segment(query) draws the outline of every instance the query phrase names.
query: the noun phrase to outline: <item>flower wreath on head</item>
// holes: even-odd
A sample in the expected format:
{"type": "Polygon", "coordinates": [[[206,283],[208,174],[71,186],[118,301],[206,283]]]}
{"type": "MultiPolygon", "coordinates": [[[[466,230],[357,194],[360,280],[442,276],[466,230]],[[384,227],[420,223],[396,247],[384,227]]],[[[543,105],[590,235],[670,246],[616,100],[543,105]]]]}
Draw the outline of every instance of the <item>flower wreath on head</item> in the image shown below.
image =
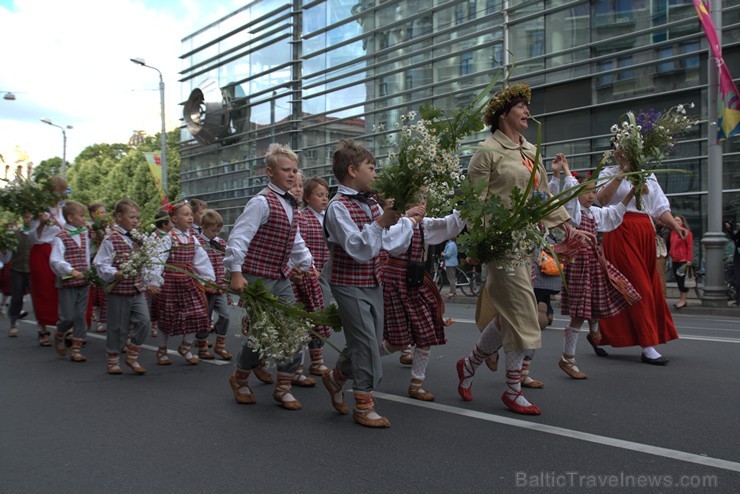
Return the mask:
{"type": "Polygon", "coordinates": [[[173,204],[168,201],[167,199],[163,199],[161,203],[162,205],[162,210],[167,212],[170,217],[174,216],[174,208],[173,204]]]}
{"type": "Polygon", "coordinates": [[[496,93],[494,97],[490,99],[484,111],[484,119],[488,124],[492,123],[493,117],[497,112],[503,109],[508,102],[515,98],[520,97],[525,99],[529,105],[531,101],[532,94],[528,83],[517,83],[519,84],[514,84],[496,93]]]}

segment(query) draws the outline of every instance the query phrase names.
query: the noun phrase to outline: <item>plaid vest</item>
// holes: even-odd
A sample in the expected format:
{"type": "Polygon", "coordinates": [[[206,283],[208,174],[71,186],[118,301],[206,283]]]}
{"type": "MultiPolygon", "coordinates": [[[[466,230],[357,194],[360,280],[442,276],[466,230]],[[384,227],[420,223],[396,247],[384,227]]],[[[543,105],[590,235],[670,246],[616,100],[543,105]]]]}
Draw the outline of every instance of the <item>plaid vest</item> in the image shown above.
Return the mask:
{"type": "MultiPolygon", "coordinates": [[[[87,249],[87,232],[83,232],[79,233],[81,244],[79,247],[68,233],[66,228],[56,235],[63,242],[65,249],[64,259],[72,266],[72,269],[84,273],[89,267],[89,261],[87,249]]],[[[60,279],[60,288],[68,288],[84,286],[89,283],[83,279],[79,280],[73,279],[60,279]]]]}
{"type": "Polygon", "coordinates": [[[249,245],[242,269],[243,273],[270,279],[278,279],[289,276],[290,271],[287,265],[295,240],[298,223],[295,217],[297,213],[294,208],[294,220],[292,226],[290,223],[277,194],[268,188],[260,193],[266,198],[270,209],[270,214],[267,223],[261,225],[249,245]]]}
{"type": "MultiPolygon", "coordinates": [[[[212,239],[208,244],[203,238],[201,241],[212,265],[216,280],[215,282],[223,289],[227,288],[224,283],[225,271],[223,260],[225,251],[227,245],[225,241],[219,237],[217,241],[221,249],[216,248],[209,243],[213,241],[212,239]]],[[[218,293],[223,293],[222,291],[218,293]]]]}
{"type": "Polygon", "coordinates": [[[423,259],[424,247],[422,237],[422,230],[423,226],[419,225],[419,227],[413,229],[413,233],[410,245],[411,247],[410,254],[408,249],[402,254],[395,256],[388,255],[388,257],[405,261],[410,261],[421,262],[423,259]]]}
{"type": "Polygon", "coordinates": [[[305,209],[298,214],[298,222],[301,236],[305,243],[313,258],[315,268],[320,272],[329,259],[329,252],[323,232],[323,227],[316,216],[309,209],[305,209]]]}
{"type": "MultiPolygon", "coordinates": [[[[332,268],[330,280],[332,284],[357,286],[362,287],[373,287],[379,284],[381,267],[377,256],[369,261],[360,263],[356,261],[344,251],[339,244],[330,244],[332,255],[332,268]]],[[[375,202],[371,203],[372,218],[369,218],[357,201],[338,194],[334,199],[346,206],[359,231],[366,224],[376,220],[380,215],[380,208],[375,202]]]]}
{"type": "MultiPolygon", "coordinates": [[[[124,239],[122,234],[116,230],[107,237],[113,245],[114,251],[113,267],[120,271],[121,265],[134,250],[134,248],[128,245],[124,239]]],[[[124,277],[109,293],[114,295],[129,296],[133,296],[145,291],[145,286],[141,276],[135,277],[124,277]]]]}

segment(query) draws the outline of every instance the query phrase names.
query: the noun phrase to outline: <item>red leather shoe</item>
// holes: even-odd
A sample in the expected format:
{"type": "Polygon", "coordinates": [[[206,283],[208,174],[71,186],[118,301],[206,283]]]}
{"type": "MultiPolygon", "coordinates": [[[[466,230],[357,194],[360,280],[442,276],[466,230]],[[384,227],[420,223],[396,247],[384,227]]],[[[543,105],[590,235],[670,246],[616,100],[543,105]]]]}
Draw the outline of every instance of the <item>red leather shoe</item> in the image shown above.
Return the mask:
{"type": "Polygon", "coordinates": [[[519,414],[528,415],[540,415],[542,412],[540,408],[533,404],[526,407],[520,405],[515,402],[517,398],[523,394],[521,392],[516,395],[512,400],[506,392],[502,396],[502,400],[505,405],[512,411],[519,414]]]}
{"type": "Polygon", "coordinates": [[[468,388],[463,387],[462,384],[463,380],[468,376],[465,376],[465,358],[459,360],[456,364],[456,368],[459,380],[458,388],[457,389],[459,394],[464,401],[473,401],[472,392],[472,385],[468,388]]]}

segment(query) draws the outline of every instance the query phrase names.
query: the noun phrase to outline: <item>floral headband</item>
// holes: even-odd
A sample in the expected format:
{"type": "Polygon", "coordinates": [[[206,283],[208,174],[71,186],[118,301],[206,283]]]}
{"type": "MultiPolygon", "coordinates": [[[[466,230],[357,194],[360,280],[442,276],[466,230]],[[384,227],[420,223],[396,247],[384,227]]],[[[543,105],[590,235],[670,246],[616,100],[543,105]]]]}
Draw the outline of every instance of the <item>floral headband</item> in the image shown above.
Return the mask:
{"type": "Polygon", "coordinates": [[[500,91],[488,102],[484,111],[484,121],[490,125],[493,123],[493,118],[496,113],[504,108],[507,103],[513,99],[519,97],[524,98],[529,105],[532,96],[530,86],[526,83],[519,83],[511,85],[507,88],[500,91]]]}

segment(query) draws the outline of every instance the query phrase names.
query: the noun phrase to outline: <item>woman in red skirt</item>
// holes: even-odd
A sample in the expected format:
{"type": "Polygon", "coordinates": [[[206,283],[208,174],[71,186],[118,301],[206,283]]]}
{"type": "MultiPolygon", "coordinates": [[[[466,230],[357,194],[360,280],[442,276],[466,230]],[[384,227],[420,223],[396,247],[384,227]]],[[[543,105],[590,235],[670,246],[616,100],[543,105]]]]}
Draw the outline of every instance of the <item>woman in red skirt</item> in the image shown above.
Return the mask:
{"type": "MultiPolygon", "coordinates": [[[[62,214],[62,206],[58,204],[50,208],[49,213],[42,213],[32,222],[29,237],[33,242],[29,258],[30,274],[30,289],[33,306],[39,330],[39,345],[44,346],[51,346],[47,326],[56,326],[58,319],[58,297],[56,285],[56,275],[52,272],[49,262],[51,251],[51,244],[56,235],[60,233],[66,222],[62,214]]],[[[53,191],[61,197],[66,196],[67,182],[59,177],[52,177],[50,181],[53,187],[53,191]]]]}
{"type": "Polygon", "coordinates": [[[183,270],[194,274],[207,281],[215,281],[215,275],[207,254],[197,237],[192,234],[193,215],[191,207],[186,203],[178,203],[171,208],[170,214],[174,228],[163,238],[163,252],[160,257],[161,263],[155,270],[153,284],[162,287],[158,297],[159,323],[159,343],[156,355],[159,366],[172,364],[167,355],[167,343],[170,336],[183,336],[182,341],[177,351],[190,365],[198,364],[198,359],[191,350],[197,332],[208,333],[211,329],[204,286],[183,270]]]}
{"type": "MultiPolygon", "coordinates": [[[[601,344],[616,347],[640,346],[642,350],[641,361],[653,365],[665,365],[669,360],[657,351],[655,346],[679,338],[664,296],[656,267],[656,249],[654,220],[662,223],[684,239],[689,231],[677,224],[670,210],[670,205],[655,176],[651,174],[646,182],[647,192],[642,191],[643,210],[637,210],[634,198],[630,200],[622,223],[617,229],[604,234],[602,243],[605,258],[624,274],[641,297],[641,301],[632,305],[614,317],[600,320],[601,344]]],[[[633,187],[618,176],[623,170],[621,153],[617,148],[615,156],[619,165],[604,168],[598,178],[603,179],[597,198],[601,205],[608,206],[619,204],[633,187]]],[[[607,356],[606,351],[591,342],[598,356],[607,356]]]]}
{"type": "Polygon", "coordinates": [[[430,355],[431,346],[445,344],[447,340],[444,330],[444,304],[439,289],[425,270],[419,284],[410,283],[407,278],[410,263],[415,263],[423,269],[424,244],[436,245],[455,237],[463,230],[464,224],[457,211],[443,218],[425,218],[425,199],[422,204],[409,210],[406,217],[401,220],[402,228],[397,237],[390,239],[390,243],[384,246],[388,252],[387,262],[382,272],[384,307],[384,332],[380,355],[385,355],[414,345],[410,384],[407,394],[412,398],[424,401],[432,401],[435,396],[422,388],[430,355]]]}

